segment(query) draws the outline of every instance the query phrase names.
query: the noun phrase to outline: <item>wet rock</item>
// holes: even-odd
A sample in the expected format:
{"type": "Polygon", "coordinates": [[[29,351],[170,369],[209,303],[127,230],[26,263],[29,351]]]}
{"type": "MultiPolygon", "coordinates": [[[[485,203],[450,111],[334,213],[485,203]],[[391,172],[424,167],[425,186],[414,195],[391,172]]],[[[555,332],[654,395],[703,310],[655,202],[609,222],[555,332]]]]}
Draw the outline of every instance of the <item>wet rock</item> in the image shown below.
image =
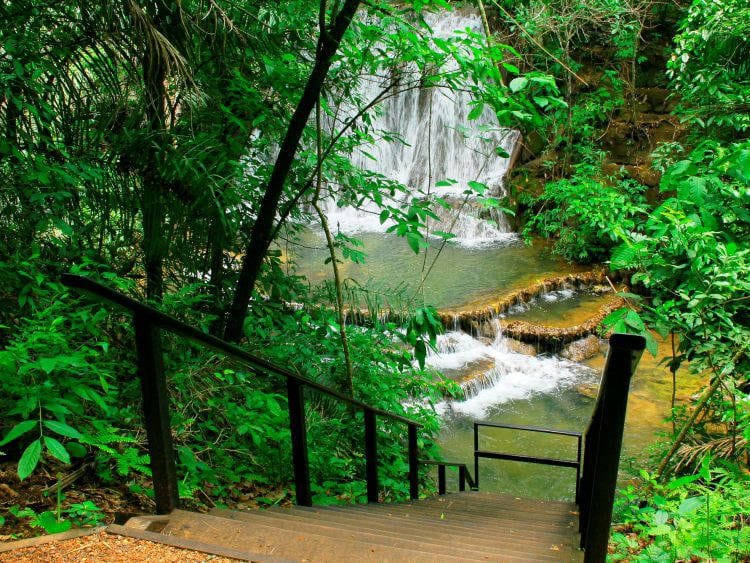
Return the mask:
{"type": "Polygon", "coordinates": [[[599,338],[593,334],[581,339],[573,342],[566,346],[564,350],[560,353],[562,357],[576,362],[581,362],[592,357],[601,351],[601,342],[599,338]]]}
{"type": "Polygon", "coordinates": [[[576,390],[579,394],[592,399],[596,399],[598,396],[599,388],[599,384],[587,383],[577,385],[576,390]]]}
{"type": "Polygon", "coordinates": [[[612,297],[594,315],[584,322],[570,327],[552,327],[521,321],[515,321],[501,320],[500,324],[503,334],[529,344],[535,345],[539,351],[559,352],[566,345],[594,334],[597,330],[602,320],[613,311],[624,306],[624,301],[618,297],[612,297]]]}
{"type": "Polygon", "coordinates": [[[496,366],[494,359],[486,358],[488,359],[481,359],[470,363],[456,371],[460,373],[460,377],[456,377],[452,378],[463,384],[474,380],[481,381],[485,380],[489,371],[496,366]]]}
{"type": "Polygon", "coordinates": [[[538,353],[536,347],[530,344],[522,342],[518,340],[511,338],[507,338],[503,341],[507,346],[509,350],[513,352],[530,356],[536,356],[538,353]]]}

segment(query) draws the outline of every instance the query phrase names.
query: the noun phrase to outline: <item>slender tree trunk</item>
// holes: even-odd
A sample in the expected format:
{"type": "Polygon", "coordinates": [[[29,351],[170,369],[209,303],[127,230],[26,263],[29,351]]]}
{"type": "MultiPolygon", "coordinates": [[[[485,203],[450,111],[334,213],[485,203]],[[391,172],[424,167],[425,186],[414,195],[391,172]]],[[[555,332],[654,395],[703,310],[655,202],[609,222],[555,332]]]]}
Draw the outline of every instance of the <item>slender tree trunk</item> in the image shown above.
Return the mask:
{"type": "Polygon", "coordinates": [[[220,335],[223,328],[223,317],[222,288],[224,276],[224,248],[225,234],[221,219],[217,213],[211,220],[211,225],[208,244],[210,279],[209,283],[212,294],[212,313],[218,316],[216,320],[210,325],[210,333],[216,336],[220,335]]]}
{"type": "MultiPolygon", "coordinates": [[[[149,148],[145,158],[145,166],[143,177],[142,213],[143,221],[143,248],[146,277],[146,294],[149,299],[161,300],[164,289],[163,263],[165,242],[163,237],[164,211],[163,207],[161,178],[158,169],[158,155],[154,153],[155,148],[149,148]]],[[[164,87],[165,71],[163,64],[153,52],[147,49],[143,62],[143,77],[146,94],[146,113],[149,124],[149,133],[157,139],[156,146],[161,148],[164,129],[165,107],[165,91],[164,87]]]]}
{"type": "Polygon", "coordinates": [[[316,132],[318,167],[319,172],[316,181],[316,191],[312,204],[318,216],[324,232],[333,270],[337,314],[339,325],[341,344],[345,362],[346,384],[346,391],[350,396],[354,397],[353,371],[346,328],[341,278],[337,260],[335,243],[329,227],[327,219],[319,205],[319,199],[322,188],[322,140],[320,113],[320,101],[316,105],[316,132]]]}
{"type": "MultiPolygon", "coordinates": [[[[166,140],[166,110],[168,101],[165,83],[167,70],[165,61],[157,46],[154,46],[145,41],[142,62],[143,81],[145,94],[145,113],[147,121],[147,131],[152,143],[144,155],[142,196],[143,242],[144,263],[146,276],[146,294],[149,299],[161,300],[164,290],[163,260],[166,254],[167,242],[164,235],[165,209],[163,198],[163,179],[159,169],[159,150],[163,150],[166,140]]],[[[166,17],[174,14],[175,8],[170,2],[157,2],[154,7],[153,21],[157,28],[166,17]]]]}
{"type": "MultiPolygon", "coordinates": [[[[280,199],[305,127],[319,97],[325,79],[339,45],[357,10],[361,0],[345,0],[330,29],[323,27],[320,32],[314,65],[283,140],[256,219],[249,233],[249,240],[243,260],[233,302],[230,307],[224,337],[230,341],[237,341],[242,337],[244,321],[251,295],[258,278],[267,251],[272,241],[274,222],[280,199]]],[[[321,20],[326,16],[322,13],[321,20]]]]}

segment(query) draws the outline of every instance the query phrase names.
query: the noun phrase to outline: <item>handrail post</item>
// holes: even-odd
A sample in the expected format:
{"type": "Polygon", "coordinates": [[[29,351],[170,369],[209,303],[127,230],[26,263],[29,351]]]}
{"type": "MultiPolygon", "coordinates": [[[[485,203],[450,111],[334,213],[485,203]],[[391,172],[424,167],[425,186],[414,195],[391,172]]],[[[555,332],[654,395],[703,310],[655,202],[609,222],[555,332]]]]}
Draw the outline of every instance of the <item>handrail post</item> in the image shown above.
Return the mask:
{"type": "Polygon", "coordinates": [[[312,498],[310,484],[306,424],[304,406],[303,386],[298,380],[291,378],[287,378],[288,403],[292,448],[292,457],[294,469],[296,504],[303,506],[312,506],[312,498]]]}
{"type": "Polygon", "coordinates": [[[577,440],[577,465],[576,470],[575,493],[575,503],[580,506],[580,493],[581,477],[582,455],[582,435],[578,435],[577,440]]]}
{"type": "Polygon", "coordinates": [[[157,514],[168,514],[178,507],[179,501],[178,488],[169,412],[169,401],[163,364],[160,330],[145,314],[137,312],[134,316],[135,344],[137,357],[137,369],[141,387],[143,412],[148,443],[157,514]]]}
{"type": "Polygon", "coordinates": [[[377,441],[376,414],[369,409],[364,409],[365,443],[366,474],[368,503],[378,503],[378,493],[379,486],[378,481],[378,464],[377,441]]]}
{"type": "Polygon", "coordinates": [[[630,381],[645,346],[645,338],[641,336],[615,333],[610,338],[610,347],[593,416],[586,434],[586,446],[582,479],[581,532],[581,544],[585,551],[584,563],[597,563],[605,561],[619,464],[630,381]]]}
{"type": "Polygon", "coordinates": [[[466,490],[466,468],[464,465],[460,465],[462,466],[459,466],[459,491],[462,492],[466,490]]]}
{"type": "Polygon", "coordinates": [[[479,425],[475,421],[474,426],[474,481],[475,489],[479,489],[479,425]]]}
{"type": "Polygon", "coordinates": [[[438,467],[438,495],[445,495],[447,491],[446,480],[446,466],[441,463],[438,467]]]}
{"type": "Polygon", "coordinates": [[[418,450],[417,427],[415,424],[408,424],[408,454],[409,476],[410,499],[415,500],[419,499],[419,476],[418,472],[419,468],[418,455],[418,450]]]}

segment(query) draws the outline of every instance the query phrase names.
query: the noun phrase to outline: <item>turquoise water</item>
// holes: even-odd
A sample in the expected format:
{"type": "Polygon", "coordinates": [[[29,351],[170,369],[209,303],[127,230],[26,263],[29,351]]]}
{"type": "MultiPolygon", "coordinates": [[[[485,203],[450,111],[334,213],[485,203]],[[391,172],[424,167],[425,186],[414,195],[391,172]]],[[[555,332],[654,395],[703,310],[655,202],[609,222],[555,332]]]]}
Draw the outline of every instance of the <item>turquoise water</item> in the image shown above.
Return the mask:
{"type": "MultiPolygon", "coordinates": [[[[502,245],[469,247],[452,244],[445,245],[423,286],[424,302],[439,308],[458,307],[486,299],[491,299],[534,282],[540,278],[569,272],[571,268],[546,252],[541,244],[527,245],[517,239],[502,245]]],[[[426,265],[424,251],[417,255],[410,249],[404,238],[382,233],[363,233],[356,236],[364,243],[365,263],[359,265],[345,259],[340,265],[341,275],[363,285],[386,291],[397,287],[408,298],[417,297],[417,303],[422,301],[421,295],[416,293],[424,272],[429,268],[438,251],[437,243],[428,249],[426,265]]],[[[327,279],[332,279],[331,266],[325,262],[329,255],[322,235],[308,231],[302,234],[300,245],[283,247],[289,260],[295,263],[299,273],[305,275],[313,285],[327,279]]]]}

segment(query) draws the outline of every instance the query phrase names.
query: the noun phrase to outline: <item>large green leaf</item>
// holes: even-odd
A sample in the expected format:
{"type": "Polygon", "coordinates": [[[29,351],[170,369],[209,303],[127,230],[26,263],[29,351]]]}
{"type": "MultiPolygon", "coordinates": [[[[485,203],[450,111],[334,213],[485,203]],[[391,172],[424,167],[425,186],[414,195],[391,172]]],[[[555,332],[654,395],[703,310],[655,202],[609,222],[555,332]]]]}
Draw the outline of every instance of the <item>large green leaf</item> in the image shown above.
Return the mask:
{"type": "Polygon", "coordinates": [[[24,421],[18,424],[9,431],[0,443],[0,447],[12,441],[26,433],[38,425],[38,421],[34,420],[27,420],[29,421],[24,421]]]}
{"type": "Polygon", "coordinates": [[[77,430],[66,424],[58,421],[50,420],[45,420],[43,423],[47,428],[54,432],[63,436],[76,439],[80,439],[82,435],[77,430]]]}
{"type": "Polygon", "coordinates": [[[44,443],[47,449],[52,456],[66,464],[70,464],[70,455],[62,443],[55,439],[49,436],[45,436],[44,443]]]}
{"type": "Polygon", "coordinates": [[[21,457],[18,464],[18,475],[20,480],[23,480],[33,472],[40,460],[42,448],[41,439],[38,439],[34,441],[26,448],[21,457]]]}

